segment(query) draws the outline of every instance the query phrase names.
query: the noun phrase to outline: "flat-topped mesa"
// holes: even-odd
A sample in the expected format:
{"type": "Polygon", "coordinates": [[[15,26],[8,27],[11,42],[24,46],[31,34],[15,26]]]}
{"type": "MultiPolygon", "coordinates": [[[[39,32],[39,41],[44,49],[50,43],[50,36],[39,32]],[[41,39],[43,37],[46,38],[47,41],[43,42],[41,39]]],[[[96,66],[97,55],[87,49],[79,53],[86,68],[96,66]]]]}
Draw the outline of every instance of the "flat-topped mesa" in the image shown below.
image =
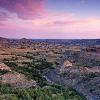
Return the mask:
{"type": "Polygon", "coordinates": [[[18,40],[21,42],[31,42],[32,39],[23,38],[18,40]]]}
{"type": "Polygon", "coordinates": [[[100,46],[94,46],[90,47],[87,47],[86,50],[88,52],[100,52],[100,46]]]}

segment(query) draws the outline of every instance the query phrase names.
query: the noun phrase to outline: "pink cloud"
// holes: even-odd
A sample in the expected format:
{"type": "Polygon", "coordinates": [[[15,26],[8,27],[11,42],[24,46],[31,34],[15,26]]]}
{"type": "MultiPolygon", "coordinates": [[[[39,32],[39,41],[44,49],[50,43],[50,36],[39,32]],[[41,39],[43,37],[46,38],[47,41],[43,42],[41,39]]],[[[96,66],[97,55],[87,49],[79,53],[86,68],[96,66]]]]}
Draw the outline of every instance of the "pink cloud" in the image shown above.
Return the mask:
{"type": "Polygon", "coordinates": [[[72,24],[70,25],[75,24],[87,23],[89,21],[87,20],[88,21],[84,20],[66,20],[68,21],[64,20],[66,21],[55,21],[54,24],[57,25],[69,25],[72,24]]]}
{"type": "Polygon", "coordinates": [[[5,9],[10,12],[16,13],[18,16],[18,17],[26,19],[30,19],[31,17],[31,19],[35,17],[40,17],[43,12],[44,14],[45,10],[44,6],[45,0],[0,0],[0,7],[5,9]]]}

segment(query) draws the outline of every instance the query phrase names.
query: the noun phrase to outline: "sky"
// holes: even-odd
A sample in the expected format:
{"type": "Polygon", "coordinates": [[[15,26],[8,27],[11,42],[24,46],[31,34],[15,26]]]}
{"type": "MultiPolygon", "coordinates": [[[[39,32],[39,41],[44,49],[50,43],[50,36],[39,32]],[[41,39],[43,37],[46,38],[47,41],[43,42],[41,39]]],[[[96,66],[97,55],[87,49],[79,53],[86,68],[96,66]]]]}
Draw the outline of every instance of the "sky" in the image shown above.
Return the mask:
{"type": "Polygon", "coordinates": [[[100,0],[0,0],[0,37],[13,38],[23,38],[42,39],[93,39],[100,38],[100,0]]]}

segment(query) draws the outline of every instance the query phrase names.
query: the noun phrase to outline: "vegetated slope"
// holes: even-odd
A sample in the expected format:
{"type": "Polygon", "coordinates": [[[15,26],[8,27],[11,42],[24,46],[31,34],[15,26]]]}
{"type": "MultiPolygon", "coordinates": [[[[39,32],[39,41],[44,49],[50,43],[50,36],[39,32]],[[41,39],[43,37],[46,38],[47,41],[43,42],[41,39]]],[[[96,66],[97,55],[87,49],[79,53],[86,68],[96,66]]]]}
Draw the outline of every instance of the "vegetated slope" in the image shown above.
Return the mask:
{"type": "Polygon", "coordinates": [[[14,88],[13,88],[8,85],[2,84],[4,85],[0,84],[0,100],[4,100],[2,99],[9,100],[86,100],[84,97],[79,94],[74,90],[69,88],[67,89],[66,89],[62,87],[57,85],[45,86],[41,88],[40,87],[36,88],[23,89],[19,88],[20,89],[14,88]]]}
{"type": "Polygon", "coordinates": [[[0,99],[13,100],[70,100],[68,99],[77,100],[85,100],[85,97],[81,95],[74,90],[70,88],[57,85],[58,84],[54,84],[50,85],[42,75],[43,70],[48,69],[48,70],[53,69],[51,64],[47,62],[42,60],[43,61],[39,61],[42,63],[38,65],[34,65],[34,63],[27,63],[27,67],[26,68],[24,67],[19,67],[13,63],[9,62],[5,62],[5,64],[12,66],[10,68],[12,69],[13,67],[13,71],[17,71],[15,72],[7,72],[6,74],[2,75],[1,80],[2,81],[0,85],[0,99]],[[37,84],[38,85],[34,85],[34,83],[31,87],[31,82],[34,82],[32,81],[28,81],[31,79],[36,80],[37,84]],[[26,80],[25,76],[26,76],[30,79],[28,80],[26,80]],[[9,75],[10,75],[10,78],[9,76],[7,80],[7,76],[9,75]],[[28,86],[27,84],[30,82],[30,83],[28,86]],[[18,74],[21,73],[23,74],[18,74]],[[11,76],[12,74],[12,78],[11,76]]]}

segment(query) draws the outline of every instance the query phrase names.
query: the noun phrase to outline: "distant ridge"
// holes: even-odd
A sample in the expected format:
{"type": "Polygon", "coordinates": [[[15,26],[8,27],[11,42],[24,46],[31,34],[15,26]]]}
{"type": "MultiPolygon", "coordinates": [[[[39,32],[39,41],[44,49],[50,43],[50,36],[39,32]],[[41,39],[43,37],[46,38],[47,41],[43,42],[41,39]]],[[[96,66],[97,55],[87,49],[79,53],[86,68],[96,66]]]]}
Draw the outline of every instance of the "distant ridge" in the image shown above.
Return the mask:
{"type": "Polygon", "coordinates": [[[9,38],[8,40],[8,38],[0,37],[0,43],[8,43],[9,38]]]}
{"type": "Polygon", "coordinates": [[[54,44],[58,44],[73,45],[83,45],[87,46],[91,45],[89,46],[94,45],[100,45],[100,39],[29,39],[25,38],[17,39],[12,39],[8,38],[0,37],[0,44],[1,46],[5,46],[10,45],[8,46],[15,45],[20,44],[18,45],[22,44],[20,45],[27,45],[25,44],[29,45],[36,42],[44,42],[54,44]]]}

